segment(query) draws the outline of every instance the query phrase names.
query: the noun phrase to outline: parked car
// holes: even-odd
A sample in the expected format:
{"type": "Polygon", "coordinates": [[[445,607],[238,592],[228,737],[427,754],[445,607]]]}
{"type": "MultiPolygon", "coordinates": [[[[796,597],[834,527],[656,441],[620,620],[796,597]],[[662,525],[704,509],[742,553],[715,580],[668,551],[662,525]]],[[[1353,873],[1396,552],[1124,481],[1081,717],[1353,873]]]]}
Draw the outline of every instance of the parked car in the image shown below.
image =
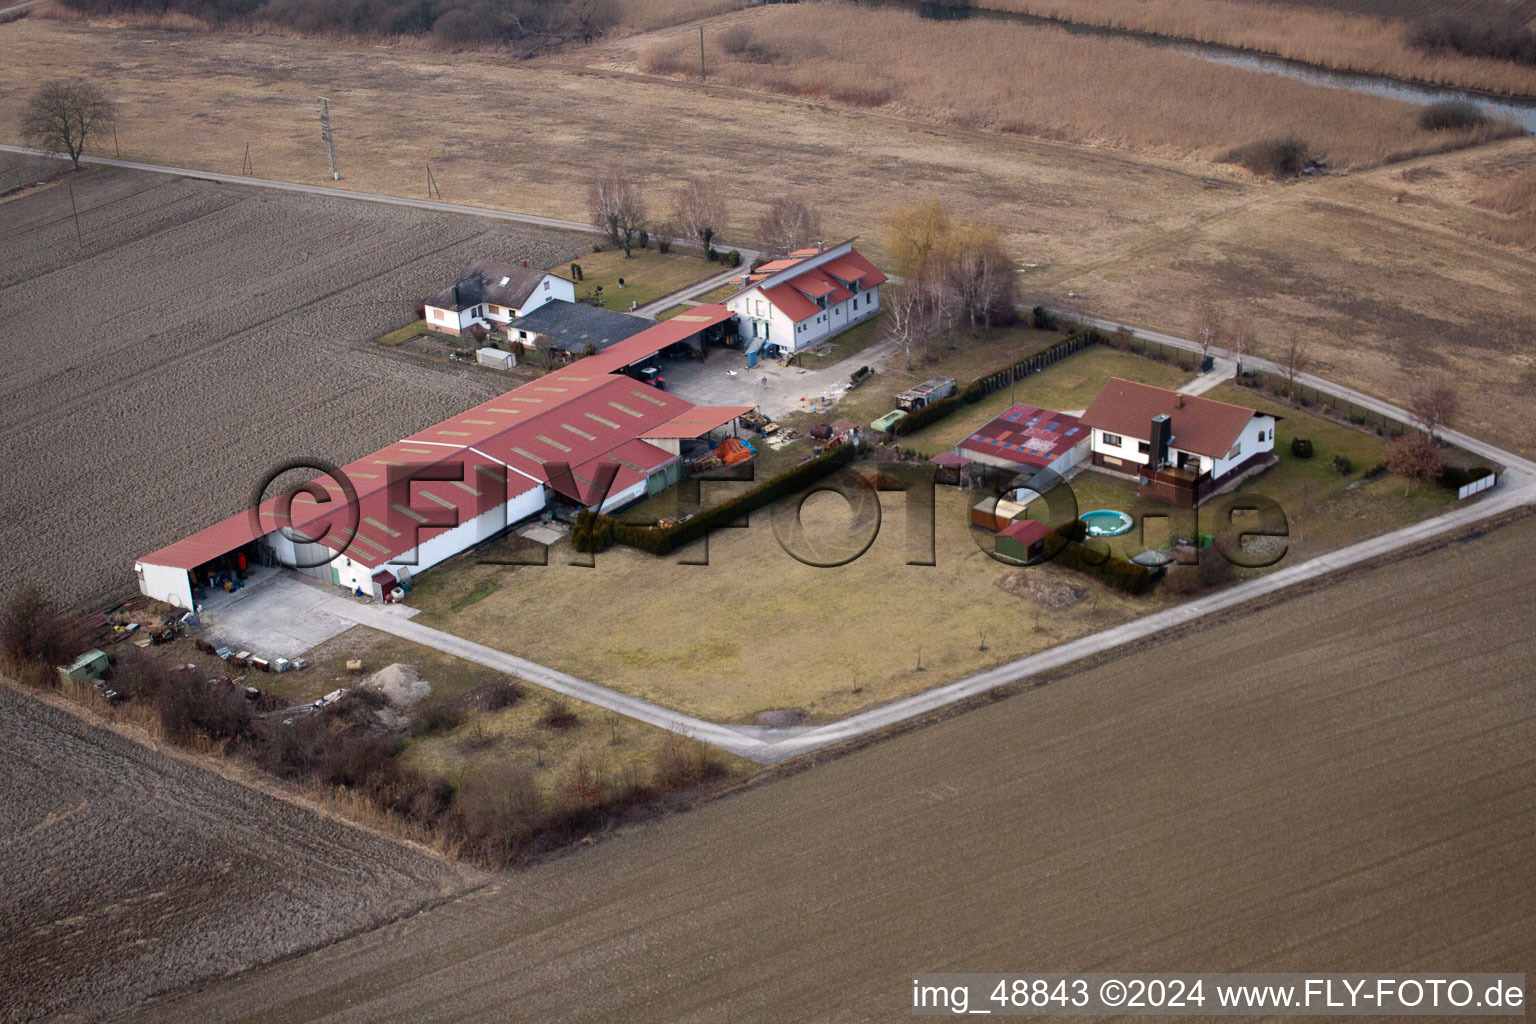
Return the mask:
{"type": "Polygon", "coordinates": [[[645,383],[658,389],[664,390],[664,381],[658,369],[654,367],[647,367],[639,370],[639,379],[645,383]]]}

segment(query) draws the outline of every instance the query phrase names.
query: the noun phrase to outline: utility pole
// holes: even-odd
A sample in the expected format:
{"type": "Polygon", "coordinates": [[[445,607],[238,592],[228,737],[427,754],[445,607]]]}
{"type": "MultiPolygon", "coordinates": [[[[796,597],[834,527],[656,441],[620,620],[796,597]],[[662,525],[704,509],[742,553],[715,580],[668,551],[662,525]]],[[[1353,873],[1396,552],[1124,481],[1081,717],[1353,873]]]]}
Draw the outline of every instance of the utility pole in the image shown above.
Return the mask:
{"type": "Polygon", "coordinates": [[[332,130],[329,115],[327,98],[319,97],[321,126],[322,130],[321,136],[326,145],[330,169],[333,179],[339,181],[339,174],[337,167],[332,130]]]}
{"type": "Polygon", "coordinates": [[[706,75],[705,68],[705,56],[704,27],[700,25],[699,30],[701,81],[705,79],[706,75]]]}
{"type": "Polygon", "coordinates": [[[72,179],[69,183],[69,193],[73,217],[77,233],[77,243],[83,250],[83,240],[73,188],[72,179]]]}
{"type": "Polygon", "coordinates": [[[112,127],[114,142],[114,147],[115,157],[119,159],[121,158],[120,147],[119,149],[117,131],[115,122],[112,127]]]}
{"type": "Polygon", "coordinates": [[[429,162],[426,166],[427,176],[427,198],[430,199],[436,194],[437,199],[442,200],[442,195],[436,183],[429,162]]]}
{"type": "Polygon", "coordinates": [[[252,162],[250,156],[250,145],[248,141],[245,148],[245,152],[242,164],[241,175],[254,176],[254,171],[252,162]]]}

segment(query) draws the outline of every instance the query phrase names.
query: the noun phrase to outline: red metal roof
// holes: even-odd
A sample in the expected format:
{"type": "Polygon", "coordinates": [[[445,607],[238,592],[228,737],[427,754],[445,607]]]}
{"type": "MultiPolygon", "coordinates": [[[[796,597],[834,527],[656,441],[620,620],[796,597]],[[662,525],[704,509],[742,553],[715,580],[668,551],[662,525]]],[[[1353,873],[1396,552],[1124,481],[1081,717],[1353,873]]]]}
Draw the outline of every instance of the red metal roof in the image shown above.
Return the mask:
{"type": "MultiPolygon", "coordinates": [[[[340,468],[357,493],[355,538],[345,530],[351,519],[341,486],[327,477],[316,482],[333,500],[324,504],[304,493],[293,497],[286,516],[276,512],[286,497],[263,501],[254,522],[248,510],[140,558],[140,562],[190,570],[285,526],[321,540],[372,569],[450,527],[430,525],[452,508],[461,522],[490,510],[499,503],[549,481],[548,465],[563,462],[570,466],[583,503],[594,496],[595,469],[610,453],[650,473],[676,456],[638,439],[652,430],[655,437],[696,437],[713,427],[682,434],[685,424],[738,415],[750,407],[715,407],[694,422],[684,419],[692,403],[613,372],[735,315],[723,306],[703,303],[690,312],[649,329],[596,355],[577,361],[340,468]],[[389,489],[390,471],[407,472],[413,467],[424,475],[458,475],[460,480],[410,482],[410,501],[401,501],[401,483],[389,489]]],[[[614,490],[633,484],[637,472],[621,464],[614,490]]]]}
{"type": "Polygon", "coordinates": [[[1214,458],[1226,457],[1250,420],[1259,414],[1257,410],[1112,377],[1080,418],[1088,426],[1144,441],[1151,440],[1151,421],[1156,415],[1167,414],[1171,417],[1171,447],[1214,458]]]}
{"type": "Polygon", "coordinates": [[[1035,520],[1019,519],[1011,522],[1003,529],[996,534],[997,537],[1005,537],[1015,540],[1026,547],[1044,539],[1048,536],[1050,530],[1043,524],[1035,520]]]}
{"type": "Polygon", "coordinates": [[[958,449],[979,453],[1038,468],[1046,467],[1078,445],[1089,439],[1090,432],[1076,417],[1041,409],[1028,404],[1016,404],[958,444],[958,449]]]}
{"type": "MultiPolygon", "coordinates": [[[[761,290],[763,295],[794,322],[806,320],[820,312],[822,308],[814,299],[825,298],[830,305],[844,301],[853,294],[845,285],[858,280],[861,291],[873,288],[886,281],[887,277],[857,251],[851,249],[846,253],[811,268],[804,273],[761,290]]],[[[784,261],[784,267],[774,267],[773,272],[792,268],[796,264],[819,254],[820,250],[808,250],[803,257],[784,261]]],[[[770,270],[771,264],[759,269],[759,274],[770,270]]]]}

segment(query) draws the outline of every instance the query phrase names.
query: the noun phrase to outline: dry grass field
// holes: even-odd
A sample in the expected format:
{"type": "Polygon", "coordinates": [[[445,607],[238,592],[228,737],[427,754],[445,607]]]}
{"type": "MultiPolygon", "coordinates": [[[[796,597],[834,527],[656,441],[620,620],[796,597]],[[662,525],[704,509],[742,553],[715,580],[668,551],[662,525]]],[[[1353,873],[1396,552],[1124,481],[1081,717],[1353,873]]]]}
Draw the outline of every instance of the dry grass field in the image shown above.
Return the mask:
{"type": "MultiPolygon", "coordinates": [[[[1058,28],[984,20],[939,23],[908,12],[845,5],[775,6],[738,23],[751,26],[751,42],[741,54],[716,53],[714,76],[734,86],[884,109],[916,117],[1037,137],[1184,158],[1215,159],[1234,146],[1262,139],[1299,136],[1338,167],[1362,167],[1487,139],[1496,129],[1488,127],[1446,132],[1428,132],[1417,125],[1418,108],[1400,102],[1227,67],[1131,40],[1075,35],[1058,28]]],[[[639,66],[648,72],[698,77],[698,39],[685,28],[661,34],[639,51],[639,66]]]]}
{"type": "Polygon", "coordinates": [[[114,170],[92,171],[0,205],[0,234],[7,256],[0,270],[0,315],[6,324],[0,438],[7,452],[0,593],[30,573],[68,604],[98,604],[133,593],[132,560],[243,508],[266,473],[292,458],[317,457],[340,464],[496,394],[505,387],[496,375],[396,356],[369,340],[401,321],[415,299],[439,287],[470,257],[527,258],[541,266],[580,252],[586,238],[492,222],[114,170]],[[69,185],[80,211],[83,248],[76,242],[69,185]]]}
{"type": "MultiPolygon", "coordinates": [[[[1444,53],[1427,53],[1408,44],[1401,19],[1441,13],[1444,3],[1371,0],[1348,2],[1254,2],[1250,0],[977,0],[974,6],[1247,49],[1332,68],[1370,72],[1409,80],[1460,86],[1519,95],[1536,95],[1536,69],[1510,62],[1444,53]]],[[[1498,0],[1456,6],[1463,14],[1507,12],[1512,5],[1498,0]]]]}
{"type": "MultiPolygon", "coordinates": [[[[1087,309],[1175,332],[1189,331],[1199,300],[1212,299],[1251,320],[1262,342],[1275,347],[1293,330],[1312,342],[1319,372],[1401,402],[1426,374],[1450,368],[1464,379],[1465,427],[1527,452],[1536,451],[1529,415],[1536,370],[1529,339],[1536,336],[1536,258],[1494,240],[1505,218],[1471,202],[1509,163],[1536,156],[1536,141],[1523,139],[1285,187],[1252,181],[1223,168],[1047,142],[872,110],[638,74],[634,58],[647,36],[556,58],[526,61],[268,37],[115,31],[27,18],[0,27],[13,59],[0,66],[0,87],[22,93],[35,78],[74,69],[107,72],[124,107],[120,137],[126,157],[236,172],[248,140],[259,175],[316,183],[326,181],[325,154],[316,139],[314,95],[331,96],[346,187],[398,195],[418,195],[428,159],[447,199],[584,220],[590,168],[617,162],[634,170],[656,195],[728,153],[763,152],[774,158],[739,161],[717,177],[732,203],[724,244],[748,241],[769,197],[791,193],[822,209],[828,236],[862,234],[861,247],[880,257],[875,225],[886,209],[932,195],[942,195],[956,216],[982,217],[1002,224],[1010,248],[1032,266],[1021,278],[1030,297],[1064,304],[1071,289],[1087,309]],[[483,116],[522,96],[514,130],[505,119],[483,116]]],[[[706,35],[763,13],[744,12],[706,23],[706,35]]]]}
{"type": "Polygon", "coordinates": [[[101,728],[0,683],[0,773],[6,779],[0,826],[0,1021],[87,1020],[125,1010],[159,993],[210,981],[386,923],[484,878],[472,870],[313,813],[101,728]]]}
{"type": "MultiPolygon", "coordinates": [[[[903,495],[886,493],[878,536],[865,555],[842,567],[818,568],[801,563],[779,547],[770,512],[754,513],[746,530],[721,530],[710,539],[707,566],[685,565],[619,547],[598,555],[593,568],[573,567],[568,543],[551,548],[548,567],[482,565],[474,553],[422,576],[411,598],[427,624],[712,721],[750,722],[759,711],[788,708],[822,721],[919,691],[1161,608],[1160,597],[1130,598],[1056,566],[1030,570],[1050,586],[1076,588],[1052,608],[1034,591],[1018,597],[999,586],[1010,568],[981,553],[969,524],[969,507],[978,496],[943,486],[937,490],[935,566],[909,565],[903,495]],[[494,587],[493,593],[455,611],[463,596],[494,587]]],[[[837,496],[818,495],[804,505],[811,542],[833,546],[850,514],[837,496]]]]}
{"type": "Polygon", "coordinates": [[[1333,586],[1058,679],[1050,685],[910,733],[534,870],[390,928],[142,1010],[139,1020],[161,1024],[503,1020],[512,1006],[518,1019],[676,1024],[911,1020],[909,974],[1019,964],[1038,971],[1343,971],[1528,970],[1535,957],[1536,726],[1530,621],[1536,577],[1524,569],[1536,532],[1531,519],[1478,540],[1356,575],[1333,586]]]}

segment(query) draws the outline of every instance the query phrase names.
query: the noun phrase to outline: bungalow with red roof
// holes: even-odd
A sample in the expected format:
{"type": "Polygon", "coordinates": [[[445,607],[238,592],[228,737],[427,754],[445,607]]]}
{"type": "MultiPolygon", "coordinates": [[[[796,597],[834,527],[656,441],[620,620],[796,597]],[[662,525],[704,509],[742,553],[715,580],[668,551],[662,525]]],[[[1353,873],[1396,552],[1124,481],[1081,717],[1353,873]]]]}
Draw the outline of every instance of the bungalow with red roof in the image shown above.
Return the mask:
{"type": "Polygon", "coordinates": [[[888,278],[852,247],[855,238],[833,246],[802,249],[763,265],[741,278],[741,289],[723,302],[738,318],[739,338],[748,352],[762,349],[768,355],[796,353],[879,313],[879,286],[888,278]]]}
{"type": "Polygon", "coordinates": [[[1116,378],[1109,380],[1080,419],[1091,431],[1092,464],[1099,469],[1136,476],[1141,496],[1191,508],[1231,481],[1274,462],[1275,417],[1256,410],[1145,384],[1116,378]]]}

